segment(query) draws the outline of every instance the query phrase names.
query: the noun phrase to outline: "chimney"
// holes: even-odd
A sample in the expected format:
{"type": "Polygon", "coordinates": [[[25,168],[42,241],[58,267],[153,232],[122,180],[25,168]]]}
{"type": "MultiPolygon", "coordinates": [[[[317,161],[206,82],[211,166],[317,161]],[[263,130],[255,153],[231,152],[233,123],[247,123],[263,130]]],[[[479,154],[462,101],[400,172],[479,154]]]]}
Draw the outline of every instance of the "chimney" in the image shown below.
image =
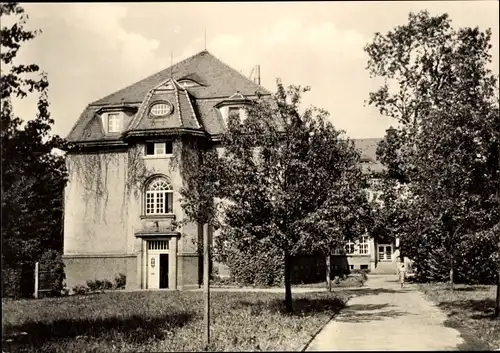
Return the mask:
{"type": "Polygon", "coordinates": [[[249,79],[253,81],[255,83],[259,85],[260,85],[260,65],[257,64],[257,65],[253,67],[249,76],[249,79]]]}

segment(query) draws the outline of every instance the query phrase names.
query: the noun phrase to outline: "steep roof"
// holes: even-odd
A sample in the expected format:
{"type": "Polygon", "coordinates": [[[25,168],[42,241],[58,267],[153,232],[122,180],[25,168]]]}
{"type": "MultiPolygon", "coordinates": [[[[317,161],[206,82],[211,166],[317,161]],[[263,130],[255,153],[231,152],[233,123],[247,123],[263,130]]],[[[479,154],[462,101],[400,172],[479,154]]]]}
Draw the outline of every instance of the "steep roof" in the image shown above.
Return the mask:
{"type": "Polygon", "coordinates": [[[210,53],[205,50],[172,66],[120,90],[95,101],[87,106],[77,121],[67,137],[69,141],[91,141],[116,139],[120,136],[106,136],[98,112],[100,108],[124,105],[138,109],[137,113],[127,127],[126,131],[151,128],[144,118],[148,103],[153,94],[158,98],[162,96],[175,106],[177,119],[165,119],[163,128],[185,128],[203,130],[212,135],[217,135],[223,132],[224,125],[219,112],[214,106],[232,96],[237,92],[241,95],[247,97],[254,97],[258,94],[270,96],[270,92],[221,61],[210,53]],[[175,89],[168,92],[152,93],[153,90],[170,79],[175,83],[175,89]],[[182,87],[178,81],[188,80],[195,85],[182,87]]]}
{"type": "Polygon", "coordinates": [[[375,172],[380,172],[384,170],[384,167],[377,158],[376,153],[378,143],[383,139],[381,138],[366,138],[364,139],[353,139],[356,148],[360,152],[361,156],[361,160],[363,171],[367,172],[369,168],[370,169],[375,172]]]}
{"type": "Polygon", "coordinates": [[[114,104],[123,102],[130,103],[141,102],[150,89],[160,84],[168,78],[171,77],[177,81],[184,79],[189,79],[200,84],[198,87],[190,87],[189,92],[196,98],[211,98],[228,97],[232,95],[237,91],[241,92],[244,96],[253,96],[257,92],[264,94],[271,94],[270,92],[246,77],[236,70],[224,63],[207,51],[205,50],[174,65],[118,91],[100,99],[92,103],[92,105],[99,105],[114,104]]]}

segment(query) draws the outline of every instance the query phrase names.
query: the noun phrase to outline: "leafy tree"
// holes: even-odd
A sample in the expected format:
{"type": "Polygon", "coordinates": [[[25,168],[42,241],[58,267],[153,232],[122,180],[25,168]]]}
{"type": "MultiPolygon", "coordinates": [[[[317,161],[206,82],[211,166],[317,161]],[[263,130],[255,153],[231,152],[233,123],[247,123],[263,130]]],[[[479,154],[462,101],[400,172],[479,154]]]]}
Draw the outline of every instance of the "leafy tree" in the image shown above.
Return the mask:
{"type": "Polygon", "coordinates": [[[50,136],[50,129],[53,121],[48,111],[49,104],[47,97],[48,82],[45,73],[38,74],[39,68],[36,64],[26,65],[15,65],[14,60],[22,44],[35,38],[39,31],[28,31],[23,27],[28,18],[23,8],[16,3],[1,3],[0,8],[1,21],[14,17],[17,21],[10,27],[3,26],[0,33],[2,50],[0,55],[2,71],[0,79],[1,97],[1,105],[2,191],[2,268],[18,268],[21,264],[36,262],[47,249],[62,249],[62,224],[63,190],[66,179],[66,170],[63,158],[50,154],[54,147],[64,148],[64,141],[57,136],[50,136]],[[38,113],[33,119],[25,121],[14,115],[11,97],[25,98],[28,94],[39,94],[38,113]]]}
{"type": "MultiPolygon", "coordinates": [[[[278,90],[272,99],[260,99],[248,109],[248,116],[243,122],[237,117],[230,117],[227,131],[222,138],[223,153],[214,160],[216,164],[209,167],[213,175],[217,174],[217,181],[209,181],[218,188],[211,189],[223,202],[221,231],[215,240],[219,258],[223,261],[234,251],[264,257],[270,254],[279,254],[283,256],[286,310],[292,312],[291,275],[292,260],[294,256],[313,253],[326,255],[342,244],[344,239],[351,239],[365,233],[369,218],[369,209],[364,190],[365,180],[358,162],[360,157],[351,140],[346,139],[326,120],[327,112],[314,108],[307,109],[301,114],[298,109],[301,95],[309,89],[291,86],[287,89],[278,81],[278,90]]],[[[200,175],[205,173],[202,167],[200,175]]]]}
{"type": "MultiPolygon", "coordinates": [[[[412,203],[398,206],[404,216],[399,223],[402,230],[402,246],[416,261],[416,267],[424,277],[442,278],[446,269],[452,286],[455,277],[454,270],[460,268],[464,271],[467,267],[464,255],[478,247],[476,232],[489,229],[499,222],[497,189],[500,178],[498,160],[499,156],[500,124],[498,106],[498,81],[488,68],[491,58],[490,29],[483,32],[476,28],[453,29],[448,15],[432,16],[426,11],[411,13],[407,24],[399,26],[384,35],[376,33],[373,42],[364,47],[369,56],[368,68],[372,76],[384,77],[385,82],[379,90],[370,94],[369,104],[374,105],[383,114],[394,118],[397,122],[396,129],[390,130],[378,149],[379,157],[388,167],[385,177],[407,184],[412,203]]],[[[483,266],[488,260],[489,254],[476,258],[475,266],[483,266]]]]}

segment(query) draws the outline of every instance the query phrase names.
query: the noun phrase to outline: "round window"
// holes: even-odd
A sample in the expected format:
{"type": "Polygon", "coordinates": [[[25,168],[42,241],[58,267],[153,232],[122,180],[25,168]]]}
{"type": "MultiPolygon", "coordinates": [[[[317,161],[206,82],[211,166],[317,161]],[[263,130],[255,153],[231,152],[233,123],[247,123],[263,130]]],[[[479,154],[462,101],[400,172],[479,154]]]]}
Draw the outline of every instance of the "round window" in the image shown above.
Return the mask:
{"type": "Polygon", "coordinates": [[[163,102],[161,103],[157,103],[152,106],[150,110],[151,115],[158,116],[162,116],[170,114],[172,112],[173,108],[169,103],[163,102]]]}

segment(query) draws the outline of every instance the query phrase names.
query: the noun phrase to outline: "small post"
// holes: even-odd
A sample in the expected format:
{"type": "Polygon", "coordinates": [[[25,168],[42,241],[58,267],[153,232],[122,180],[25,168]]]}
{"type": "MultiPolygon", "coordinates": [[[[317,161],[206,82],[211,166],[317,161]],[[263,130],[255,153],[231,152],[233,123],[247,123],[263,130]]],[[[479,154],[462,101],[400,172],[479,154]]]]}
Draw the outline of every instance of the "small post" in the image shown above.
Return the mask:
{"type": "MultiPolygon", "coordinates": [[[[497,264],[497,277],[496,296],[495,313],[495,317],[497,318],[500,318],[500,264],[497,264]]],[[[500,242],[498,243],[499,251],[499,256],[500,254],[500,242]]],[[[500,199],[499,201],[499,209],[500,207],[500,199]]],[[[500,196],[500,192],[499,190],[499,194],[500,196]]],[[[500,186],[499,189],[500,191],[500,186]]]]}
{"type": "Polygon", "coordinates": [[[210,225],[207,224],[204,228],[205,228],[203,233],[204,239],[203,250],[204,254],[203,259],[204,259],[203,270],[203,277],[204,299],[204,344],[205,350],[208,350],[209,345],[210,341],[210,290],[209,286],[210,274],[210,254],[209,233],[210,225]]]}
{"type": "Polygon", "coordinates": [[[330,293],[331,291],[331,256],[329,255],[327,255],[326,260],[326,271],[327,289],[330,293]]]}
{"type": "Polygon", "coordinates": [[[496,297],[495,316],[496,318],[500,318],[500,270],[497,274],[497,286],[496,297]]]}
{"type": "Polygon", "coordinates": [[[35,262],[34,279],[34,298],[36,299],[38,298],[39,280],[39,262],[35,262]]]}

